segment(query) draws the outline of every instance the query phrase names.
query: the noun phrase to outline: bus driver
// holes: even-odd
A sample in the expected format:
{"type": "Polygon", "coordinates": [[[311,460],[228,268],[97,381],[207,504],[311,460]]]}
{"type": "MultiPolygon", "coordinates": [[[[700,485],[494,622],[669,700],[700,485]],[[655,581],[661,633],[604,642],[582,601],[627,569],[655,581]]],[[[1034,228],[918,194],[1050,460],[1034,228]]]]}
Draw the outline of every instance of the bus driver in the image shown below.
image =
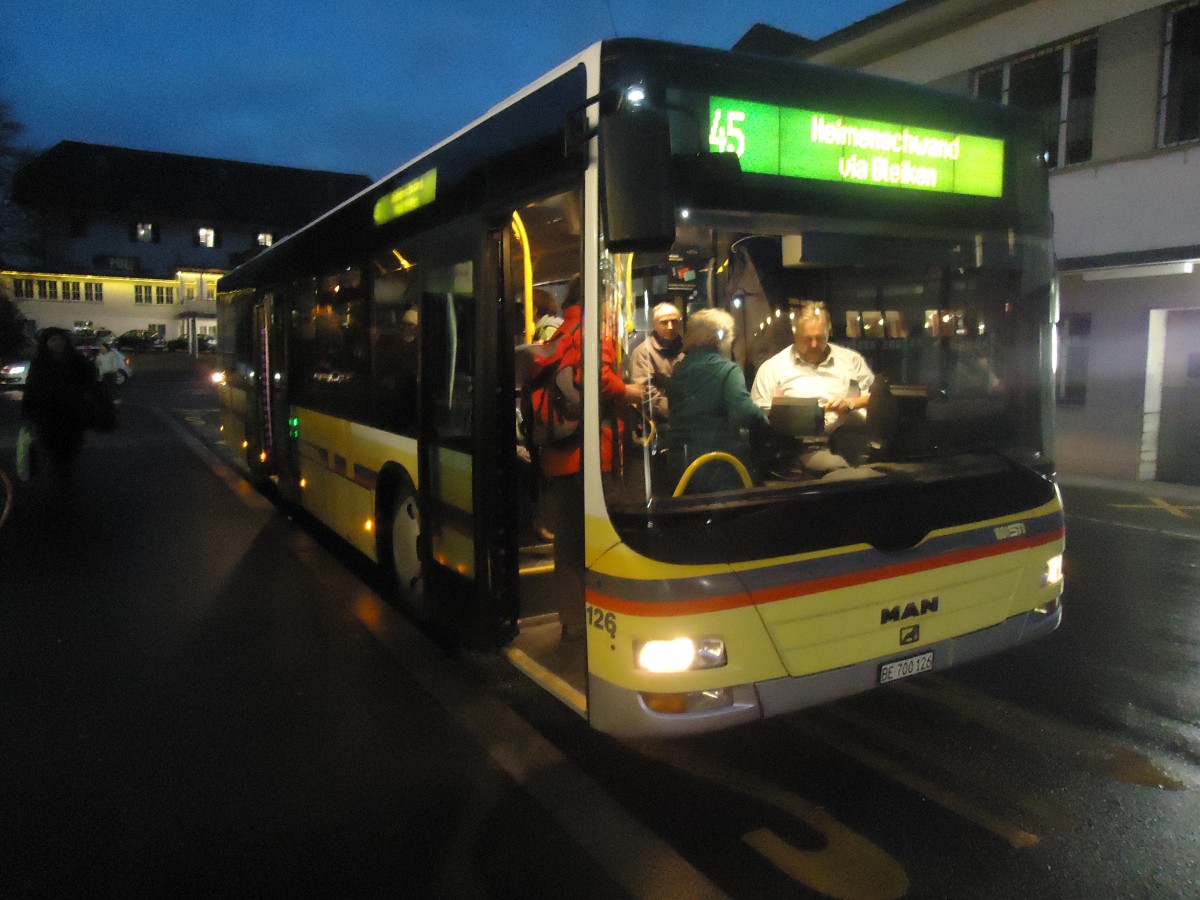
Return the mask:
{"type": "MultiPolygon", "coordinates": [[[[829,343],[830,323],[827,312],[818,306],[808,306],[796,322],[793,343],[765,361],[757,372],[751,392],[752,401],[767,410],[775,397],[817,397],[824,410],[826,434],[839,426],[852,411],[866,408],[874,376],[862,355],[853,350],[829,343]]],[[[802,463],[806,469],[819,474],[848,466],[845,459],[825,449],[802,454],[802,463]]]]}

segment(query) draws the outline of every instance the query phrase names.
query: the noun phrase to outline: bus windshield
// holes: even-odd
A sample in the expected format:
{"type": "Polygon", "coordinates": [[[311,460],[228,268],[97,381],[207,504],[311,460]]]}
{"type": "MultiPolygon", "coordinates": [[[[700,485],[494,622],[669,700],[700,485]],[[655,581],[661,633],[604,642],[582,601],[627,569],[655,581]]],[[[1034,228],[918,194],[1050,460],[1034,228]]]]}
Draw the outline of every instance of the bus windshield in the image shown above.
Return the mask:
{"type": "Polygon", "coordinates": [[[668,254],[607,257],[608,332],[622,335],[626,379],[636,380],[637,345],[648,340],[659,355],[672,356],[669,376],[661,370],[648,379],[646,401],[627,415],[624,466],[609,483],[608,501],[615,520],[644,528],[646,518],[676,511],[747,509],[801,495],[812,498],[824,492],[877,491],[898,481],[960,480],[1016,467],[1049,471],[1046,388],[1051,371],[1053,282],[1046,242],[1042,236],[933,229],[890,220],[885,224],[691,211],[677,228],[677,242],[668,254]],[[829,346],[821,363],[828,365],[856,356],[869,372],[847,387],[854,409],[835,411],[840,390],[805,380],[768,377],[801,361],[797,322],[815,313],[827,323],[829,346]],[[688,347],[690,322],[709,328],[707,308],[727,312],[733,335],[721,335],[717,347],[688,347]],[[653,327],[668,302],[682,317],[683,342],[658,336],[653,327]],[[683,365],[689,353],[709,365],[683,365]],[[733,365],[716,365],[715,355],[729,359],[733,365]]]}

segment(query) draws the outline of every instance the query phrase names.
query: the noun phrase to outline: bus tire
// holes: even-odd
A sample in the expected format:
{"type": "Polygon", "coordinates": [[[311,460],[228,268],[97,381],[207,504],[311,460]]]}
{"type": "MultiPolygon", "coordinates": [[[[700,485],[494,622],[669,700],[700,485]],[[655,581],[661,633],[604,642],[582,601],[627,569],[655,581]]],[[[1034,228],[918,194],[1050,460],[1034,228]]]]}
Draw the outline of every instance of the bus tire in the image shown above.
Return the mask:
{"type": "Polygon", "coordinates": [[[402,606],[416,621],[423,622],[428,620],[429,612],[425,588],[426,568],[422,552],[420,511],[415,491],[407,484],[398,486],[392,509],[390,539],[392,579],[402,606]]]}

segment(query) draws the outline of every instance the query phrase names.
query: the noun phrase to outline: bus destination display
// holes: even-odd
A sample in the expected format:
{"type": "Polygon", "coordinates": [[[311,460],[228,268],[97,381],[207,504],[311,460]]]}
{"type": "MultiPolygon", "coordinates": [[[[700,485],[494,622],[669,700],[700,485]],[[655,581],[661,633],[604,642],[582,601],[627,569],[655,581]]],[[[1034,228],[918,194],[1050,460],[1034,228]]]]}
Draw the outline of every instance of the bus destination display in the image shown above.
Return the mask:
{"type": "Polygon", "coordinates": [[[974,135],[956,134],[900,123],[893,123],[721,97],[710,97],[710,148],[716,152],[734,152],[739,156],[743,172],[858,184],[876,187],[919,190],[997,198],[1003,193],[1004,140],[974,135]]]}

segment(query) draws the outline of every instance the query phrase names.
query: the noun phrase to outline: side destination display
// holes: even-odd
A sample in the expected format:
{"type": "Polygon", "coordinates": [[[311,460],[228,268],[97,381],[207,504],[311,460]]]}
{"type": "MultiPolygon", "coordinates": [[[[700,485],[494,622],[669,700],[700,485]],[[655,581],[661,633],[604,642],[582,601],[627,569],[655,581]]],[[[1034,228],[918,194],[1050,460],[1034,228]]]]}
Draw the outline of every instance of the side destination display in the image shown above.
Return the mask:
{"type": "Polygon", "coordinates": [[[376,202],[373,213],[375,224],[380,225],[412,212],[421,207],[433,202],[436,198],[437,169],[433,168],[397,188],[381,198],[376,202]]]}
{"type": "Polygon", "coordinates": [[[799,109],[721,97],[710,97],[710,147],[717,152],[736,152],[745,172],[901,189],[920,190],[999,198],[1003,194],[1004,140],[945,132],[908,124],[869,120],[827,112],[799,109]]]}

